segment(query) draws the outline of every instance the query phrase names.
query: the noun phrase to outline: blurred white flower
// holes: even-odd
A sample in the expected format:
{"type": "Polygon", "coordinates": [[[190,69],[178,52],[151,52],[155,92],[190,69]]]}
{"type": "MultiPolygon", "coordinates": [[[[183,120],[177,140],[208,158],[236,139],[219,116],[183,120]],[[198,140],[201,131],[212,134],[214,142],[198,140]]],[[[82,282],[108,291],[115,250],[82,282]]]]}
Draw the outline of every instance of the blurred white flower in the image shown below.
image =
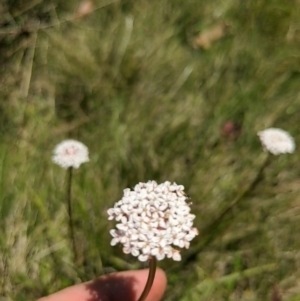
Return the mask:
{"type": "Polygon", "coordinates": [[[277,128],[268,128],[268,129],[258,132],[258,135],[265,151],[268,151],[273,154],[276,155],[287,153],[293,153],[295,149],[295,143],[293,137],[287,132],[281,129],[277,128]]]}
{"type": "Polygon", "coordinates": [[[89,161],[89,157],[88,148],[82,143],[78,141],[69,139],[71,140],[66,140],[58,144],[55,148],[53,152],[52,161],[56,164],[66,169],[70,167],[77,168],[83,163],[87,162],[89,161]]]}
{"type": "Polygon", "coordinates": [[[137,256],[140,261],[147,261],[151,256],[155,256],[159,261],[166,257],[178,261],[182,260],[179,250],[173,248],[173,246],[189,248],[190,241],[198,234],[197,229],[193,227],[193,221],[196,215],[190,214],[190,204],[187,203],[188,198],[184,192],[184,187],[175,183],[165,182],[159,185],[154,181],[149,181],[146,183],[140,183],[135,186],[133,190],[125,189],[124,194],[121,200],[115,203],[114,207],[108,210],[109,220],[114,220],[118,222],[115,229],[110,231],[112,238],[111,245],[115,245],[120,242],[123,246],[123,252],[127,254],[131,253],[133,256],[137,256]]]}

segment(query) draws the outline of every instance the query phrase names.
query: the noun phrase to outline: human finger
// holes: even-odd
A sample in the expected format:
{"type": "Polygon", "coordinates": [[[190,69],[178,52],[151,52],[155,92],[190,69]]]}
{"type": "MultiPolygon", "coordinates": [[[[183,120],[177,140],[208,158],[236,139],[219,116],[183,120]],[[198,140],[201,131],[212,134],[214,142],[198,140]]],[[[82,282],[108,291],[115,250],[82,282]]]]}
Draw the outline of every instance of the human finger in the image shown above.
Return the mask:
{"type": "MultiPolygon", "coordinates": [[[[101,277],[95,280],[69,287],[44,298],[37,300],[40,301],[121,301],[137,301],[145,286],[148,277],[149,269],[144,270],[128,271],[109,274],[101,277]]],[[[157,269],[153,285],[145,301],[160,301],[166,288],[166,284],[167,282],[165,274],[161,269],[157,269]]]]}

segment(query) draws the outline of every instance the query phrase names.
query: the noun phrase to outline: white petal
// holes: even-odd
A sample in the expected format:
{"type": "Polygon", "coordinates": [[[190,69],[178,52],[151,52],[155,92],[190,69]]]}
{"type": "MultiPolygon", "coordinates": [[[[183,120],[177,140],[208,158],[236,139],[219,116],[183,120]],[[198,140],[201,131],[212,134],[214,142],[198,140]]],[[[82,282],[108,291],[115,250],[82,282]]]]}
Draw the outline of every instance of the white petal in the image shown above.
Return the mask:
{"type": "Polygon", "coordinates": [[[138,259],[143,262],[147,261],[149,259],[149,255],[144,255],[142,254],[138,256],[138,259]]]}

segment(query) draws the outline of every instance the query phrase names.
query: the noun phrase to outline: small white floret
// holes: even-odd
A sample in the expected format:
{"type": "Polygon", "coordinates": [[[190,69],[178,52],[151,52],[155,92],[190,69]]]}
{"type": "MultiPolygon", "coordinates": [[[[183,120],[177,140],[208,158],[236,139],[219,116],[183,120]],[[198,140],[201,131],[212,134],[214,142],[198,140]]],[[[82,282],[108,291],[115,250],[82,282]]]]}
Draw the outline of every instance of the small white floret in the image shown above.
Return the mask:
{"type": "Polygon", "coordinates": [[[293,137],[287,132],[281,129],[277,128],[268,128],[268,129],[258,132],[258,135],[261,142],[265,151],[268,151],[273,154],[276,155],[288,153],[293,153],[295,149],[295,143],[293,137]]]}
{"type": "Polygon", "coordinates": [[[79,168],[81,164],[89,161],[89,157],[88,148],[82,143],[78,141],[74,140],[65,140],[56,146],[53,152],[52,161],[56,164],[66,169],[71,167],[75,168],[79,168]]]}

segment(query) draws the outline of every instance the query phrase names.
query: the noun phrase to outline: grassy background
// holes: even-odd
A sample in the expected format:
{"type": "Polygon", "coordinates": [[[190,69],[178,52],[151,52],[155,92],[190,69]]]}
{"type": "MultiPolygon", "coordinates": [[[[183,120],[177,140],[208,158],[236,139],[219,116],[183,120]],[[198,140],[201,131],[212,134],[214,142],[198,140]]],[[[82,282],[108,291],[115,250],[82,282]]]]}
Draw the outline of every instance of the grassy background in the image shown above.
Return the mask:
{"type": "Polygon", "coordinates": [[[0,136],[0,300],[32,300],[76,282],[93,278],[105,272],[143,267],[133,258],[123,254],[118,247],[111,248],[108,231],[113,225],[107,221],[106,210],[122,196],[122,190],[139,182],[153,179],[159,181],[171,180],[184,185],[193,202],[193,209],[200,234],[192,243],[190,250],[182,252],[184,259],[177,264],[167,260],[159,263],[167,272],[169,283],[165,300],[199,301],[243,300],[300,301],[300,202],[299,193],[300,185],[299,150],[292,155],[274,157],[266,168],[262,168],[266,159],[256,135],[258,131],[270,126],[280,127],[290,132],[298,143],[300,139],[299,119],[300,99],[299,91],[300,71],[300,4],[298,0],[242,1],[235,0],[221,1],[96,0],[92,2],[53,0],[3,0],[0,5],[0,136]],[[51,163],[51,153],[56,144],[69,136],[82,141],[89,147],[91,162],[82,166],[74,175],[74,210],[77,242],[80,247],[81,267],[74,266],[67,236],[67,215],[64,200],[65,171],[51,163]],[[224,34],[205,49],[195,46],[195,38],[220,24],[226,24],[224,34]],[[233,122],[242,129],[235,139],[221,133],[225,122],[233,122]],[[81,7],[90,2],[91,11],[83,17],[81,7]]]}

